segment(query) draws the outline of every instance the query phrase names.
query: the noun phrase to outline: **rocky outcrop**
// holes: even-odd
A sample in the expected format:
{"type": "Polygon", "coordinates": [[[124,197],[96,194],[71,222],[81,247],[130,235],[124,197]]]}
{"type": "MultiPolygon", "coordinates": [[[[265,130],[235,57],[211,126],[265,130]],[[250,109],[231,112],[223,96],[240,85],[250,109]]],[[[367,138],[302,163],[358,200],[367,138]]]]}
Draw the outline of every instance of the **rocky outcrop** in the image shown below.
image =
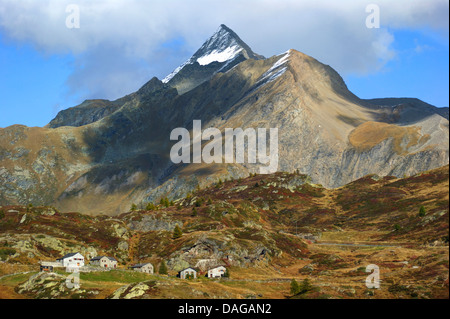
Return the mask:
{"type": "Polygon", "coordinates": [[[75,251],[80,252],[88,260],[93,257],[97,256],[98,252],[96,248],[82,243],[75,243],[70,240],[64,240],[48,235],[41,234],[19,234],[14,236],[6,235],[0,236],[0,242],[8,243],[8,245],[16,251],[16,254],[11,257],[26,256],[29,258],[48,258],[48,252],[51,252],[56,258],[70,252],[75,251]]]}
{"type": "Polygon", "coordinates": [[[32,276],[26,281],[23,284],[19,285],[16,289],[19,294],[27,294],[35,296],[35,298],[40,299],[48,299],[59,298],[64,297],[70,294],[70,289],[66,285],[66,277],[55,273],[44,273],[40,272],[32,276]]]}
{"type": "Polygon", "coordinates": [[[179,226],[183,225],[181,221],[176,221],[166,217],[158,218],[151,216],[145,215],[138,220],[130,220],[127,226],[132,230],[145,232],[152,231],[158,231],[162,230],[167,231],[172,231],[178,223],[179,226]]]}
{"type": "Polygon", "coordinates": [[[62,299],[66,298],[81,299],[87,299],[95,297],[96,294],[98,294],[98,290],[84,289],[80,286],[78,274],[74,274],[65,276],[55,273],[40,272],[30,277],[30,278],[26,281],[16,287],[17,293],[26,295],[36,299],[62,299]]]}
{"type": "Polygon", "coordinates": [[[113,102],[106,100],[87,100],[77,106],[60,111],[57,116],[46,126],[50,128],[56,128],[64,126],[68,126],[77,127],[96,122],[118,110],[123,104],[129,100],[129,96],[113,102]]]}
{"type": "Polygon", "coordinates": [[[136,283],[125,286],[122,287],[116,290],[109,298],[110,299],[137,299],[142,298],[145,294],[150,293],[150,291],[153,287],[155,284],[155,282],[139,282],[141,283],[136,283]]]}
{"type": "Polygon", "coordinates": [[[254,267],[258,265],[267,265],[274,256],[281,256],[282,252],[273,240],[270,234],[263,230],[259,230],[256,235],[259,240],[254,240],[251,235],[246,240],[240,232],[236,237],[231,233],[227,232],[217,237],[206,237],[202,235],[197,238],[170,255],[167,265],[174,271],[178,271],[190,266],[198,265],[202,267],[206,265],[213,265],[222,264],[224,259],[229,263],[236,266],[247,267],[254,267]]]}

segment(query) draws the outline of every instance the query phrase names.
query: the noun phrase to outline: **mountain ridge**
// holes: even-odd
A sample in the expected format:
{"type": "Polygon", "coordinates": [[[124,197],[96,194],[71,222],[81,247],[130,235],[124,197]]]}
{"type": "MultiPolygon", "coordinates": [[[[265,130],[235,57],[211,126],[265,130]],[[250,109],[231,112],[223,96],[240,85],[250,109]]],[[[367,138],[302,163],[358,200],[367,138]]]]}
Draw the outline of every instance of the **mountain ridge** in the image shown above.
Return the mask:
{"type": "Polygon", "coordinates": [[[9,203],[45,202],[71,210],[96,213],[118,214],[128,208],[132,202],[155,201],[162,197],[181,198],[198,185],[207,186],[219,179],[243,177],[258,170],[261,164],[205,164],[175,165],[169,160],[171,130],[178,127],[192,128],[193,120],[201,120],[203,127],[215,127],[222,131],[226,128],[266,128],[277,127],[279,131],[279,170],[291,172],[297,170],[310,176],[314,182],[329,188],[339,187],[368,174],[403,176],[448,165],[448,120],[440,115],[430,106],[425,113],[420,105],[395,108],[388,105],[376,105],[360,99],[349,90],[341,76],[330,67],[296,50],[290,50],[282,54],[265,59],[238,57],[234,66],[226,70],[221,69],[227,62],[212,62],[204,66],[197,62],[184,68],[166,83],[156,78],[150,80],[137,91],[112,103],[97,100],[72,109],[45,128],[10,127],[0,130],[0,175],[5,182],[1,184],[0,204],[9,203]],[[106,106],[110,108],[104,113],[98,112],[106,106]]]}

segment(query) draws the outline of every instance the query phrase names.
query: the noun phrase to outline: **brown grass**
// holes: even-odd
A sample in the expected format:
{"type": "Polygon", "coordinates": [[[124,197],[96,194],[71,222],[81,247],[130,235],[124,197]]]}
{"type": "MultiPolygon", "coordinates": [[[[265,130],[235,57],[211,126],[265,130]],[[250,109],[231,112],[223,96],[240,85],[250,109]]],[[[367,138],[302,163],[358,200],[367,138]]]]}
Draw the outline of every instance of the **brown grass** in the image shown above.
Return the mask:
{"type": "Polygon", "coordinates": [[[385,123],[368,121],[359,126],[350,133],[349,137],[349,141],[354,148],[361,152],[370,150],[371,149],[382,142],[387,139],[392,138],[394,142],[394,149],[397,154],[404,154],[409,148],[418,144],[419,142],[424,144],[429,137],[420,135],[420,127],[402,127],[385,123]],[[409,140],[407,146],[402,146],[402,143],[406,137],[409,140]]]}

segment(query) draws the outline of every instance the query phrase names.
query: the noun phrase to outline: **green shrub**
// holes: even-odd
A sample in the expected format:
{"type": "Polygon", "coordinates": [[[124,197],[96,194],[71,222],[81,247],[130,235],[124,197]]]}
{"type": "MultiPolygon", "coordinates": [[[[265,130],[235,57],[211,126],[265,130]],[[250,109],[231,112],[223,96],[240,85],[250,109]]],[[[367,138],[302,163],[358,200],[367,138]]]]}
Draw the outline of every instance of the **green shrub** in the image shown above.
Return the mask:
{"type": "Polygon", "coordinates": [[[297,281],[294,279],[291,280],[290,288],[290,292],[293,296],[294,295],[298,294],[299,290],[299,286],[297,281]]]}
{"type": "Polygon", "coordinates": [[[159,274],[166,275],[168,274],[168,270],[164,260],[162,260],[161,264],[160,262],[159,272],[158,270],[159,274]]]}
{"type": "Polygon", "coordinates": [[[426,211],[424,206],[422,205],[419,210],[419,217],[424,217],[426,215],[426,211]]]}
{"type": "Polygon", "coordinates": [[[162,198],[161,197],[160,204],[161,205],[167,208],[170,206],[170,202],[168,198],[166,197],[162,198]]]}
{"type": "Polygon", "coordinates": [[[312,290],[314,288],[307,277],[306,280],[305,278],[301,284],[300,283],[299,290],[300,290],[299,294],[303,294],[308,292],[312,290]]]}
{"type": "Polygon", "coordinates": [[[182,231],[180,227],[179,227],[177,223],[173,231],[173,238],[176,239],[182,237],[182,231]]]}
{"type": "Polygon", "coordinates": [[[301,295],[313,290],[313,287],[308,278],[307,278],[303,280],[301,284],[298,284],[295,279],[292,279],[291,284],[291,294],[296,295],[301,295]]]}

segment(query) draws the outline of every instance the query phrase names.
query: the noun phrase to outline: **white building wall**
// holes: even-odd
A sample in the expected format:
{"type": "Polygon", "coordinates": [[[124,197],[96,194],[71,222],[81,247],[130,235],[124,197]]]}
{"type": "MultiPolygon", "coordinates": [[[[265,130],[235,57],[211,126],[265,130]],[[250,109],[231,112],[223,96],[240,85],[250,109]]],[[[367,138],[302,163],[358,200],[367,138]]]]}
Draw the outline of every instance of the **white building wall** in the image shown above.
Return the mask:
{"type": "Polygon", "coordinates": [[[226,268],[221,266],[216,268],[215,268],[208,271],[208,277],[211,278],[218,277],[222,277],[225,273],[226,272],[226,268]]]}
{"type": "Polygon", "coordinates": [[[62,260],[62,265],[65,267],[83,267],[84,265],[84,257],[80,254],[79,253],[75,255],[74,256],[68,257],[62,260]]]}

